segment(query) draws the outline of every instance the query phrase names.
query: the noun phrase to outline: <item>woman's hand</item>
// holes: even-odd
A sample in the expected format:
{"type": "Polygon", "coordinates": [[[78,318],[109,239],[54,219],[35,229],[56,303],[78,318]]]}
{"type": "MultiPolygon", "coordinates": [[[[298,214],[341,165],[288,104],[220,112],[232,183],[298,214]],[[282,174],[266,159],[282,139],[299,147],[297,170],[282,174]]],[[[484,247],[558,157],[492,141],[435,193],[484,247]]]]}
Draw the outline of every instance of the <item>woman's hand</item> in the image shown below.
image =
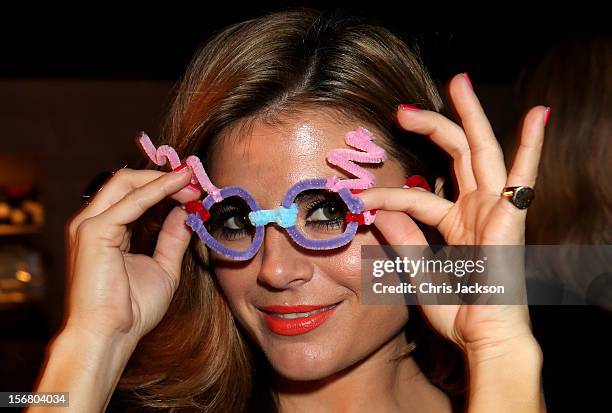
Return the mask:
{"type": "MultiPolygon", "coordinates": [[[[173,208],[164,221],[152,257],[129,253],[131,232],[128,226],[150,208],[168,196],[182,203],[199,198],[200,192],[187,187],[191,178],[190,169],[186,167],[178,172],[165,173],[161,171],[121,169],[106,183],[89,204],[72,219],[68,227],[68,311],[64,328],[51,343],[44,369],[36,387],[37,392],[61,391],[70,393],[69,407],[57,411],[97,412],[104,411],[119,379],[138,341],[159,322],[167,310],[179,282],[182,258],[191,238],[190,229],[183,223],[187,213],[179,207],[173,208]]],[[[39,412],[38,407],[29,407],[27,413],[39,412]]]]}
{"type": "MultiPolygon", "coordinates": [[[[391,245],[427,245],[425,236],[409,215],[426,224],[437,228],[449,245],[524,245],[526,210],[518,209],[500,194],[505,186],[534,186],[548,113],[547,107],[539,106],[531,109],[524,120],[520,144],[510,174],[506,172],[503,153],[466,74],[454,76],[450,84],[450,95],[463,127],[434,112],[407,108],[398,110],[398,122],[404,129],[428,136],[451,156],[459,191],[458,199],[452,202],[420,188],[372,188],[357,194],[364,202],[364,209],[380,209],[374,224],[391,245]]],[[[469,373],[468,411],[473,412],[543,412],[545,408],[540,378],[542,362],[541,350],[531,332],[527,305],[462,305],[420,305],[421,309],[432,326],[442,335],[460,346],[466,355],[469,373]]],[[[524,289],[523,268],[518,268],[513,281],[524,289]]]]}
{"type": "MultiPolygon", "coordinates": [[[[363,199],[365,209],[381,209],[374,223],[391,245],[427,245],[426,238],[409,215],[426,224],[437,228],[449,245],[524,245],[526,210],[518,209],[500,194],[505,186],[534,186],[544,134],[547,112],[547,107],[539,106],[530,110],[524,121],[520,146],[509,175],[506,171],[503,154],[491,127],[466,75],[454,76],[450,83],[450,94],[463,127],[435,112],[421,110],[399,109],[397,114],[398,122],[404,129],[428,136],[451,156],[459,191],[456,201],[452,202],[420,188],[372,188],[356,195],[363,199]]],[[[510,349],[519,342],[534,342],[530,329],[527,305],[422,305],[422,309],[431,324],[444,336],[458,344],[466,352],[486,352],[485,357],[494,357],[503,349],[510,349]]]]}
{"type": "Polygon", "coordinates": [[[120,169],[102,188],[92,201],[73,218],[68,228],[69,286],[69,303],[66,328],[86,332],[101,339],[113,338],[120,335],[135,342],[157,325],[167,310],[179,282],[182,259],[191,237],[190,229],[183,223],[187,213],[178,206],[171,211],[164,221],[153,255],[149,256],[129,253],[131,232],[127,226],[137,219],[148,209],[169,196],[182,203],[199,198],[200,192],[187,187],[191,176],[190,168],[186,167],[177,172],[164,172],[149,170],[120,169]]]}

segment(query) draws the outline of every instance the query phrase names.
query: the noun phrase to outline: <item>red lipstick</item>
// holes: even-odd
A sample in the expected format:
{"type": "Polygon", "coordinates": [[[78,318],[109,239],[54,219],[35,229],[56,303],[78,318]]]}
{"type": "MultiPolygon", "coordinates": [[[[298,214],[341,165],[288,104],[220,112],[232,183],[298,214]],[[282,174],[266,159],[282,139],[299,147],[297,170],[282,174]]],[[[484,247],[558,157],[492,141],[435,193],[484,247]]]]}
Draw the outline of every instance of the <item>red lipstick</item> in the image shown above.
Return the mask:
{"type": "Polygon", "coordinates": [[[291,336],[304,334],[320,326],[333,312],[339,303],[327,306],[313,305],[281,306],[272,306],[264,307],[262,314],[265,321],[269,329],[274,333],[286,336],[291,336]]]}

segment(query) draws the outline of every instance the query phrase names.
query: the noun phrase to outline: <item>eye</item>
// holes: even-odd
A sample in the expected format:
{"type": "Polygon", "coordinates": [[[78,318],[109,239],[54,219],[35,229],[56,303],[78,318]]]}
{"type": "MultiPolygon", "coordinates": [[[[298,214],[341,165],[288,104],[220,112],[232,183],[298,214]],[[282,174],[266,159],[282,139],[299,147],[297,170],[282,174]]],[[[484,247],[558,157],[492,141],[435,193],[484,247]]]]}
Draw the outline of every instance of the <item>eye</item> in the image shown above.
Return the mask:
{"type": "Polygon", "coordinates": [[[249,224],[247,216],[240,214],[242,215],[234,215],[230,217],[223,222],[224,226],[230,229],[237,230],[245,229],[249,224]]]}
{"type": "Polygon", "coordinates": [[[244,200],[238,197],[231,197],[225,199],[221,202],[213,205],[210,210],[210,218],[206,225],[209,232],[213,237],[219,240],[235,240],[242,239],[252,232],[254,228],[251,224],[248,216],[250,209],[244,200]]]}
{"type": "Polygon", "coordinates": [[[306,227],[317,230],[331,230],[335,231],[342,228],[344,224],[347,208],[344,202],[337,193],[324,190],[304,191],[299,197],[300,201],[304,204],[299,208],[304,211],[303,218],[303,223],[306,227]]]}
{"type": "Polygon", "coordinates": [[[321,205],[316,205],[311,209],[309,209],[307,220],[318,221],[333,221],[343,219],[345,213],[345,209],[334,200],[326,200],[319,204],[321,205]]]}

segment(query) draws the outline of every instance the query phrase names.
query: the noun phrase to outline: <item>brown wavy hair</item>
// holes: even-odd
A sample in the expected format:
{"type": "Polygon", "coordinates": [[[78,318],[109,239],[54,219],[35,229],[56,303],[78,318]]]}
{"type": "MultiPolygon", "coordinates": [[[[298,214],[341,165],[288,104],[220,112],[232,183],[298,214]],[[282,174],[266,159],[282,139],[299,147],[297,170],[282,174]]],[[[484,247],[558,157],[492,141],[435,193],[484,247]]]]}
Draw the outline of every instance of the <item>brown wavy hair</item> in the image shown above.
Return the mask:
{"type": "Polygon", "coordinates": [[[587,33],[574,33],[560,41],[544,55],[531,61],[523,70],[515,89],[523,113],[534,105],[544,103],[552,108],[550,120],[546,128],[537,182],[537,196],[530,207],[527,217],[526,241],[530,244],[612,244],[612,118],[612,34],[591,32],[587,33]]]}
{"type": "MultiPolygon", "coordinates": [[[[395,111],[398,104],[407,103],[429,110],[440,111],[443,105],[437,89],[417,55],[405,42],[378,23],[337,9],[322,11],[309,8],[290,8],[232,25],[217,33],[196,53],[177,89],[164,125],[160,141],[175,147],[181,158],[197,153],[206,168],[210,163],[209,152],[222,135],[240,128],[244,133],[254,121],[276,122],[282,116],[306,108],[332,109],[341,116],[362,122],[377,130],[385,149],[404,166],[407,174],[421,174],[433,186],[437,176],[449,177],[448,157],[425,138],[405,131],[396,124],[395,111]]],[[[259,348],[252,343],[235,320],[208,264],[208,251],[195,235],[184,257],[180,284],[167,313],[159,325],[140,341],[119,383],[111,404],[136,411],[277,412],[277,398],[271,385],[274,372],[259,348]]],[[[411,308],[405,334],[419,346],[407,356],[415,357],[424,373],[462,406],[463,389],[463,358],[458,349],[434,333],[416,308],[411,308]]],[[[151,253],[164,217],[175,203],[169,199],[149,211],[133,227],[132,252],[151,253]]],[[[435,234],[423,226],[428,236],[435,234]]],[[[150,163],[143,167],[156,167],[150,163]]]]}

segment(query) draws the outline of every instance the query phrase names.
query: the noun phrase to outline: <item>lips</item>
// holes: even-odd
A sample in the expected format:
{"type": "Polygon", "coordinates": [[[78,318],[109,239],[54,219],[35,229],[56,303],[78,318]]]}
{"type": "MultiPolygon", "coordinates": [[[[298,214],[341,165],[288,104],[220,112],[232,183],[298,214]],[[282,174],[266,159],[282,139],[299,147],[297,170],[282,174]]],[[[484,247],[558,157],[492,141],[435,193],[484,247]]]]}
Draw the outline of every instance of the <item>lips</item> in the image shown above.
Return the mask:
{"type": "Polygon", "coordinates": [[[328,306],[314,305],[282,306],[270,306],[262,308],[262,314],[268,328],[274,333],[285,336],[292,336],[304,334],[315,329],[325,322],[328,317],[334,312],[339,302],[328,306]]]}

